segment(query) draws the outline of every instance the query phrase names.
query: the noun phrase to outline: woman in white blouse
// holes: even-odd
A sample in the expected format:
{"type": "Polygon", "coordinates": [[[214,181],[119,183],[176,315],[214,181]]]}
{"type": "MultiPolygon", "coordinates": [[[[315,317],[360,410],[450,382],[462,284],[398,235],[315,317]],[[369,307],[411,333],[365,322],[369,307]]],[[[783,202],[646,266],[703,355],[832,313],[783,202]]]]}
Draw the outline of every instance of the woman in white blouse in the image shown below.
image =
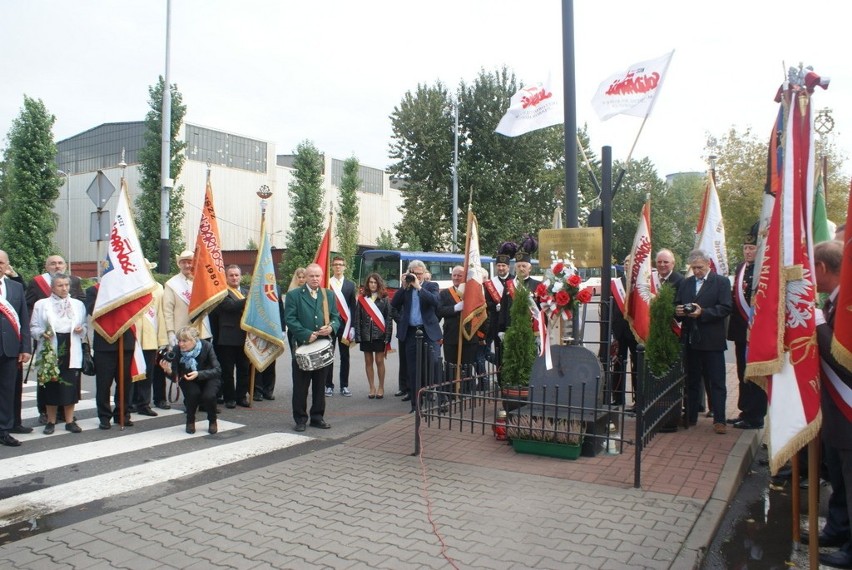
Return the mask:
{"type": "Polygon", "coordinates": [[[82,366],[82,343],[87,337],[87,315],[85,307],[81,301],[70,297],[70,276],[66,274],[54,274],[52,278],[51,288],[52,294],[47,298],[37,301],[33,309],[30,326],[32,337],[38,341],[36,352],[36,365],[39,370],[39,390],[44,390],[43,394],[48,421],[43,432],[48,435],[54,433],[58,405],[64,408],[65,430],[75,433],[83,431],[74,420],[74,406],[79,401],[80,389],[80,370],[82,366]],[[42,358],[46,343],[50,344],[56,357],[56,368],[59,372],[58,376],[51,376],[52,366],[48,359],[42,358]]]}

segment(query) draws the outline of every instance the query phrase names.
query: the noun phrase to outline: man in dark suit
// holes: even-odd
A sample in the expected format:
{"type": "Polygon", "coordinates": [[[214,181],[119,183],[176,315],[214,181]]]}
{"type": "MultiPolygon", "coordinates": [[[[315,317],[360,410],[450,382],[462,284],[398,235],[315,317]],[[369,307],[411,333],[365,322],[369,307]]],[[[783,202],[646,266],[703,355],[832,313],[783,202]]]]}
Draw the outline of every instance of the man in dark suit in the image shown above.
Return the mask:
{"type": "Polygon", "coordinates": [[[654,275],[657,289],[664,284],[671,284],[676,291],[684,277],[679,272],[675,270],[675,258],[672,251],[664,248],[658,251],[655,260],[656,272],[654,275]]]}
{"type": "MultiPolygon", "coordinates": [[[[337,349],[340,359],[339,381],[340,385],[340,395],[350,398],[352,394],[349,388],[350,356],[350,344],[354,337],[354,331],[352,327],[352,318],[356,304],[356,289],[355,284],[344,276],[346,265],[344,258],[340,256],[335,256],[332,261],[332,275],[329,281],[330,287],[335,296],[338,310],[341,320],[341,325],[336,334],[337,342],[337,349]]],[[[327,378],[325,392],[326,398],[334,395],[333,366],[332,371],[327,378]]]]}
{"type": "Polygon", "coordinates": [[[757,250],[757,241],[758,221],[745,237],[742,248],[744,260],[738,264],[735,271],[732,295],[733,308],[728,325],[728,340],[734,341],[737,365],[738,385],[738,401],[739,417],[732,422],[734,427],[740,429],[763,429],[768,404],[767,395],[763,389],[753,382],[746,382],[744,376],[746,364],[746,352],[748,341],[748,330],[751,313],[752,283],[754,271],[754,262],[757,250]]]}
{"type": "MultiPolygon", "coordinates": [[[[333,343],[341,323],[333,293],[329,290],[320,288],[323,277],[323,269],[317,264],[311,264],[306,269],[307,282],[303,286],[287,292],[285,303],[285,321],[292,354],[294,358],[298,347],[314,342],[322,337],[333,343]]],[[[302,370],[297,366],[293,365],[293,391],[292,400],[293,416],[296,424],[295,431],[301,432],[306,430],[306,424],[322,429],[328,429],[332,427],[324,420],[325,400],[324,390],[327,378],[332,369],[330,363],[320,369],[309,371],[302,370]],[[312,403],[309,415],[307,409],[307,395],[309,388],[312,394],[312,403]]]]}
{"type": "Polygon", "coordinates": [[[15,416],[15,400],[17,379],[19,368],[30,361],[32,354],[32,343],[29,326],[29,313],[25,300],[25,294],[21,284],[6,277],[6,270],[9,266],[8,254],[0,249],[0,444],[8,446],[19,446],[20,442],[9,433],[20,423],[15,416]]]}
{"type": "Polygon", "coordinates": [[[693,274],[681,282],[675,297],[675,316],[682,324],[681,341],[684,346],[687,376],[687,405],[686,422],[696,426],[703,378],[707,378],[711,390],[709,405],[714,417],[713,430],[720,435],[726,433],[725,407],[727,394],[724,352],[727,348],[725,318],[731,313],[732,307],[730,283],[727,278],[711,271],[709,256],[701,250],[692,250],[687,260],[693,274]]]}
{"type": "MultiPolygon", "coordinates": [[[[814,249],[815,280],[818,292],[830,294],[822,312],[817,314],[817,338],[821,360],[821,386],[822,434],[825,453],[824,458],[832,491],[828,504],[828,514],[825,525],[817,538],[819,547],[840,546],[838,551],[830,553],[820,553],[819,563],[838,568],[852,568],[852,543],[850,539],[850,520],[852,516],[852,420],[852,401],[843,397],[842,393],[852,391],[852,372],[839,363],[831,354],[831,345],[837,310],[844,242],[834,240],[817,243],[814,249]]],[[[812,543],[812,534],[806,542],[812,543]]]]}
{"type": "Polygon", "coordinates": [[[403,278],[402,287],[394,296],[391,303],[399,315],[399,324],[397,334],[401,349],[405,349],[408,372],[408,385],[411,398],[411,413],[416,409],[417,357],[416,333],[422,330],[427,351],[427,365],[431,372],[422,375],[427,381],[435,377],[439,354],[439,341],[443,338],[436,311],[440,303],[439,294],[439,286],[435,282],[423,280],[426,273],[425,264],[419,260],[412,260],[409,264],[407,273],[403,278]]]}
{"type": "MultiPolygon", "coordinates": [[[[450,365],[447,369],[451,374],[451,379],[455,378],[455,367],[460,363],[462,370],[459,378],[473,378],[473,366],[476,361],[478,347],[481,341],[479,336],[475,335],[469,340],[459,334],[460,318],[464,305],[462,284],[464,284],[466,275],[464,267],[456,265],[451,272],[452,284],[449,288],[440,291],[439,296],[440,303],[437,309],[437,316],[443,319],[443,342],[444,361],[450,365]],[[462,351],[459,356],[459,347],[462,351]]],[[[468,394],[472,388],[467,381],[462,386],[462,391],[468,394]]]]}
{"type": "Polygon", "coordinates": [[[502,251],[497,254],[495,262],[495,274],[483,283],[485,289],[486,307],[488,317],[486,343],[490,346],[493,341],[498,369],[501,364],[502,356],[502,339],[508,326],[509,316],[509,310],[511,299],[514,294],[515,277],[510,271],[510,255],[502,251]]]}
{"type": "Polygon", "coordinates": [[[210,319],[213,336],[214,349],[222,369],[222,394],[226,408],[232,409],[239,405],[243,407],[251,406],[247,397],[249,386],[249,362],[244,349],[246,334],[240,325],[246,302],[247,289],[240,286],[241,271],[238,265],[230,265],[226,268],[227,294],[220,304],[211,312],[210,319]]]}
{"type": "MultiPolygon", "coordinates": [[[[93,335],[93,346],[95,365],[96,397],[97,413],[100,421],[99,429],[106,430],[111,429],[110,418],[116,423],[120,423],[120,410],[111,408],[110,399],[113,381],[116,385],[116,401],[120,403],[119,388],[123,394],[123,399],[126,407],[130,405],[132,377],[131,366],[135,344],[135,336],[130,328],[123,333],[123,337],[111,343],[96,330],[93,335]],[[119,373],[119,344],[123,338],[123,379],[119,373]]],[[[85,303],[88,314],[92,316],[96,303],[99,288],[97,284],[86,289],[86,298],[85,303]]],[[[125,410],[123,426],[130,427],[134,425],[130,418],[130,413],[125,410]]]]}
{"type": "Polygon", "coordinates": [[[521,285],[521,284],[528,290],[530,294],[535,294],[537,287],[542,282],[529,276],[530,275],[532,266],[531,263],[531,255],[524,251],[519,251],[516,255],[515,272],[516,270],[516,286],[521,285]]]}

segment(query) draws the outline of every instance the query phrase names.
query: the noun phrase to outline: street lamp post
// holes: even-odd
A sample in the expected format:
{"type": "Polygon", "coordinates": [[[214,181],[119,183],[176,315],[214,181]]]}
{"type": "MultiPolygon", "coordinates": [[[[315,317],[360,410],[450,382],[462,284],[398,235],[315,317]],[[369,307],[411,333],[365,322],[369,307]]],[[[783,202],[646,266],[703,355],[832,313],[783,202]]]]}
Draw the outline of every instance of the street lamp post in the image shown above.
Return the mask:
{"type": "Polygon", "coordinates": [[[62,170],[57,170],[57,174],[65,177],[66,185],[66,232],[67,236],[66,243],[66,262],[69,275],[71,271],[71,242],[70,197],[70,174],[62,170]]]}

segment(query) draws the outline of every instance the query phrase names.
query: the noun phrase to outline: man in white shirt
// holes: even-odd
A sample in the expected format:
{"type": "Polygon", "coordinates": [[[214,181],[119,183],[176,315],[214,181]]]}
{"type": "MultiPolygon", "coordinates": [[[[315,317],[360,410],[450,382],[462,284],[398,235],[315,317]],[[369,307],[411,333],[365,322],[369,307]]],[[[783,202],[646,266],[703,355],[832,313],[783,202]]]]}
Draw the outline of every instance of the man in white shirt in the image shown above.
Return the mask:
{"type": "MultiPolygon", "coordinates": [[[[354,331],[352,327],[352,317],[355,306],[355,284],[344,276],[346,265],[344,258],[340,256],[335,256],[332,261],[332,275],[329,280],[330,287],[334,294],[341,323],[336,335],[337,339],[337,351],[340,357],[340,368],[339,379],[341,395],[347,397],[352,395],[349,386],[350,359],[349,346],[354,337],[354,331]]],[[[333,366],[332,370],[328,375],[326,381],[325,396],[330,397],[334,395],[333,366]]]]}

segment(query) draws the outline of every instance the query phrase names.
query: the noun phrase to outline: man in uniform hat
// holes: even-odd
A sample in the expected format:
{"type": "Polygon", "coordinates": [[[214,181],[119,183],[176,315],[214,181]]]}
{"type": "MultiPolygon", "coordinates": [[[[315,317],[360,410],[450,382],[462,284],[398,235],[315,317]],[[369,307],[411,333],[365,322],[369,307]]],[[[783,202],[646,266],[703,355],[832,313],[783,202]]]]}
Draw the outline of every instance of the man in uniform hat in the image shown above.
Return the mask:
{"type": "Polygon", "coordinates": [[[483,283],[485,290],[486,306],[488,318],[488,333],[486,339],[486,344],[494,343],[494,350],[497,356],[497,366],[501,366],[502,356],[502,339],[508,325],[510,300],[514,294],[515,276],[510,273],[510,265],[511,255],[503,249],[496,255],[495,266],[495,274],[483,283]]]}
{"type": "Polygon", "coordinates": [[[746,352],[748,344],[748,329],[751,313],[752,281],[754,270],[754,263],[757,251],[757,238],[759,222],[754,224],[743,240],[742,250],[743,254],[743,261],[737,265],[732,290],[732,299],[734,307],[729,320],[727,339],[734,341],[736,358],[739,394],[737,405],[740,412],[739,417],[729,422],[737,429],[761,429],[764,425],[764,417],[767,411],[767,393],[754,383],[745,381],[744,376],[746,364],[746,352]]]}

